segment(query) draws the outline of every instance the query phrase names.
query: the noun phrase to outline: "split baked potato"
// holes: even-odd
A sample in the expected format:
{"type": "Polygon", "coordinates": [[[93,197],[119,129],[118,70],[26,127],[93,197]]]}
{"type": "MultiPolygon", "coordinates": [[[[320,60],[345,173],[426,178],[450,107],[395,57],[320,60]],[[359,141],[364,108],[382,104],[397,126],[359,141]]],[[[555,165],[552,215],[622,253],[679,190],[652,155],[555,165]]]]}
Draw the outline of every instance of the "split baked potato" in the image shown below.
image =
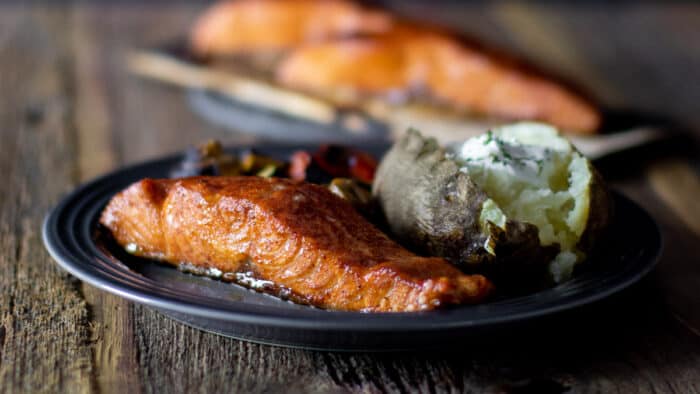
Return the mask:
{"type": "Polygon", "coordinates": [[[612,207],[610,194],[601,177],[591,163],[551,126],[538,123],[520,123],[498,128],[454,146],[443,148],[433,139],[424,137],[417,131],[411,130],[391,148],[379,165],[373,185],[373,194],[380,204],[392,233],[406,245],[426,254],[444,257],[465,271],[491,272],[496,279],[504,280],[508,278],[523,281],[526,275],[560,283],[570,277],[576,265],[584,260],[611,221],[612,207]]]}

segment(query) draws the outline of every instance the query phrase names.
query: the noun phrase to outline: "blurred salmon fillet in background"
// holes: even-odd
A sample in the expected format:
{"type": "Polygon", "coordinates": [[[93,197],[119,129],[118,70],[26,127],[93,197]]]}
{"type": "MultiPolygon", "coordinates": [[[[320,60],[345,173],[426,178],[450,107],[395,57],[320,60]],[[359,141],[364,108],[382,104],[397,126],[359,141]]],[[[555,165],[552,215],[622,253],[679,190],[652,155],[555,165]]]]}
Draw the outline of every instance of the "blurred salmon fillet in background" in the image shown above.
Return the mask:
{"type": "Polygon", "coordinates": [[[321,94],[335,90],[386,95],[402,90],[409,92],[427,92],[440,102],[445,103],[457,110],[474,112],[509,119],[534,119],[548,122],[564,129],[591,133],[599,126],[599,114],[591,104],[559,85],[505,60],[476,50],[447,35],[439,34],[429,30],[402,26],[380,36],[314,44],[300,48],[284,59],[277,70],[277,79],[285,85],[321,94]]]}
{"type": "Polygon", "coordinates": [[[322,1],[308,0],[281,1],[277,0],[237,0],[217,3],[207,10],[197,21],[192,31],[191,42],[194,52],[201,56],[212,56],[243,52],[283,50],[309,42],[315,42],[360,33],[377,33],[387,30],[391,25],[390,16],[386,13],[364,9],[350,2],[333,0],[322,1]]]}
{"type": "Polygon", "coordinates": [[[275,51],[280,52],[281,60],[273,66],[275,78],[281,85],[328,98],[349,97],[355,101],[367,96],[416,98],[460,112],[512,120],[534,120],[545,121],[565,130],[581,133],[596,133],[601,121],[599,111],[592,102],[572,89],[510,58],[473,44],[450,32],[426,27],[344,1],[273,0],[238,0],[215,4],[200,17],[192,30],[191,43],[193,52],[200,55],[216,56],[275,51]]]}

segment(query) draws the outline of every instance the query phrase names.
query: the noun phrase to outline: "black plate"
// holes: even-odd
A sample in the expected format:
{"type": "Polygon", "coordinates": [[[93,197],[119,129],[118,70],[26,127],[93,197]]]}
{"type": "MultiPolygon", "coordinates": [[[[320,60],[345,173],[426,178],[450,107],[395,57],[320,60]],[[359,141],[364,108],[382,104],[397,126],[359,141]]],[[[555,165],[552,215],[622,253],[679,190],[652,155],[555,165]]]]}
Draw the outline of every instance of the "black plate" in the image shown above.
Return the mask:
{"type": "MultiPolygon", "coordinates": [[[[182,273],[171,267],[130,256],[97,240],[97,222],[100,212],[113,195],[133,182],[146,177],[167,177],[169,170],[182,159],[180,155],[170,157],[125,168],[97,179],[80,187],[64,199],[48,214],[43,227],[43,237],[47,249],[60,266],[87,283],[124,298],[150,306],[175,319],[201,329],[223,335],[261,343],[327,350],[391,350],[449,346],[457,341],[468,340],[497,328],[506,329],[516,323],[570,309],[604,298],[636,282],[655,265],[662,249],[662,240],[657,226],[647,213],[625,197],[615,193],[616,215],[607,248],[588,264],[590,268],[564,284],[529,295],[500,300],[477,306],[462,306],[440,311],[409,313],[389,313],[369,314],[349,312],[334,312],[298,305],[246,289],[237,285],[182,273]]],[[[259,147],[260,152],[279,157],[287,157],[294,147],[259,147]]]]}
{"type": "Polygon", "coordinates": [[[259,138],[280,143],[312,143],[327,142],[351,144],[378,142],[390,141],[391,133],[387,125],[359,111],[345,110],[339,110],[334,121],[326,124],[284,114],[278,111],[249,105],[212,91],[191,89],[187,91],[187,99],[194,112],[213,124],[241,133],[254,135],[259,138]],[[353,120],[362,122],[363,126],[361,130],[353,129],[345,126],[353,120]]]}

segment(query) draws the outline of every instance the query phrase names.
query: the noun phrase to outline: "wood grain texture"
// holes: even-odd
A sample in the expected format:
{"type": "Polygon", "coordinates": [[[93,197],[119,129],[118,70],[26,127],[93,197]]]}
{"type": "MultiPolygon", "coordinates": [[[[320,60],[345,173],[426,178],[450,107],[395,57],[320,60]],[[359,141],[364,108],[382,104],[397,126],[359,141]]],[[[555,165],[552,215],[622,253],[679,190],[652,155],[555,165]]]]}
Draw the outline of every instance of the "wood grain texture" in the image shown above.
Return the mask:
{"type": "Polygon", "coordinates": [[[60,271],[44,251],[39,233],[42,217],[59,196],[74,186],[74,164],[70,158],[75,156],[71,108],[73,96],[71,75],[72,61],[67,48],[67,37],[63,34],[65,14],[55,10],[31,11],[18,7],[0,12],[0,25],[12,27],[2,31],[0,51],[3,61],[0,73],[0,137],[0,171],[5,179],[0,208],[0,323],[2,330],[0,370],[1,389],[5,392],[51,392],[62,391],[89,392],[93,386],[92,345],[90,339],[90,315],[77,280],[60,271]],[[30,31],[21,27],[29,25],[36,27],[30,31]]]}
{"type": "MultiPolygon", "coordinates": [[[[108,171],[117,164],[115,152],[113,148],[112,116],[107,98],[107,87],[103,82],[105,59],[99,51],[100,42],[88,28],[87,20],[91,15],[84,7],[73,10],[70,16],[72,29],[67,33],[71,38],[72,49],[74,56],[74,73],[80,77],[75,79],[74,98],[74,126],[77,137],[76,146],[78,153],[76,160],[79,181],[84,182],[108,171]]],[[[139,372],[136,352],[133,314],[129,303],[125,300],[98,290],[83,283],[81,287],[85,299],[91,312],[91,334],[94,339],[93,360],[95,382],[97,391],[105,393],[112,392],[116,393],[127,392],[136,394],[140,392],[138,381],[139,372]]]]}
{"type": "MultiPolygon", "coordinates": [[[[700,392],[700,270],[697,198],[697,149],[682,157],[671,152],[660,160],[642,156],[613,163],[626,171],[608,171],[615,186],[649,210],[659,221],[666,239],[666,252],[658,269],[642,283],[602,303],[504,332],[494,332],[492,339],[446,352],[394,354],[352,354],[313,352],[258,345],[204,333],[168,319],[155,312],[83,285],[58,269],[41,246],[39,231],[43,214],[77,183],[125,164],[176,151],[205,138],[219,138],[226,144],[249,144],[255,139],[204,123],[190,111],[180,91],[130,77],[122,64],[126,50],[151,45],[182,35],[201,5],[172,3],[147,5],[130,3],[48,5],[0,4],[0,171],[5,181],[0,188],[0,392],[316,392],[320,393],[467,392],[682,392],[700,392]]],[[[655,5],[541,4],[534,6],[448,2],[392,2],[405,14],[441,21],[534,58],[543,58],[547,66],[579,79],[608,104],[652,110],[685,122],[696,140],[700,132],[699,46],[688,44],[700,40],[700,6],[692,4],[655,5]]]]}

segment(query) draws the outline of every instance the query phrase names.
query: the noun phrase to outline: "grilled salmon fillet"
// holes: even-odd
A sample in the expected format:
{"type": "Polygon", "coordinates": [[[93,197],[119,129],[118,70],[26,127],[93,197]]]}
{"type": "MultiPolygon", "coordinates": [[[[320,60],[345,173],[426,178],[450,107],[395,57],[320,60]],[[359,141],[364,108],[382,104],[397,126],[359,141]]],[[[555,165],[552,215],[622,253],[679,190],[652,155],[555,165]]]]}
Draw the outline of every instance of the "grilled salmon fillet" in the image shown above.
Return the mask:
{"type": "Polygon", "coordinates": [[[284,85],[322,95],[346,94],[350,92],[360,94],[388,95],[400,90],[409,95],[413,92],[425,93],[455,109],[508,119],[545,121],[566,130],[587,133],[593,132],[600,126],[599,112],[590,102],[564,86],[524,68],[516,62],[471,46],[467,42],[436,31],[404,24],[395,26],[391,31],[381,35],[310,44],[294,49],[276,68],[276,79],[284,85]]]}
{"type": "Polygon", "coordinates": [[[134,254],[174,264],[189,264],[205,269],[215,269],[225,273],[249,272],[257,279],[271,281],[277,286],[290,291],[293,299],[328,309],[369,312],[430,310],[449,304],[476,303],[484,299],[492,288],[491,282],[481,275],[466,275],[441,258],[417,256],[391,240],[356,212],[349,203],[320,186],[276,178],[244,177],[194,177],[179,179],[145,179],[134,184],[112,198],[102,213],[100,223],[109,229],[118,243],[134,254]]]}

